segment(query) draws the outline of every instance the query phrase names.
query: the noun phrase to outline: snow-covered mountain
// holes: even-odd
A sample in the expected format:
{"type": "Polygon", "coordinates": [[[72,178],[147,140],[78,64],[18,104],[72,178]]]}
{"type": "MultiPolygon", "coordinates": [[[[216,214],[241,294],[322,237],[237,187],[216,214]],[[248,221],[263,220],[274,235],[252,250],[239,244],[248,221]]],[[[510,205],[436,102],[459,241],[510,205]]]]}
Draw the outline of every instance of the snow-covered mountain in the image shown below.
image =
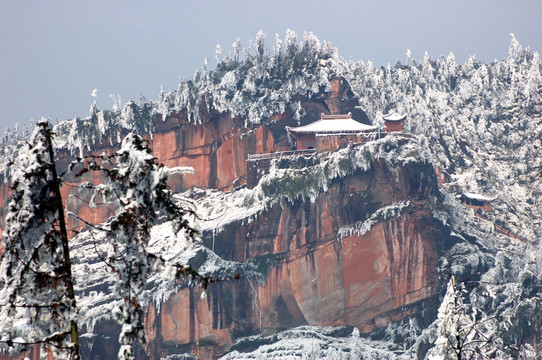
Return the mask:
{"type": "MultiPolygon", "coordinates": [[[[453,54],[441,59],[407,59],[407,63],[378,68],[371,63],[348,61],[339,56],[337,49],[307,33],[300,42],[296,33],[288,32],[285,39],[275,38],[270,47],[260,32],[252,48],[242,49],[236,44],[228,57],[217,51],[217,69],[210,69],[205,65],[175,90],[161,93],[160,100],[137,104],[129,101],[120,111],[101,110],[92,105],[89,116],[56,123],[56,146],[65,166],[73,156],[113,150],[129,130],[147,134],[156,157],[168,166],[192,166],[195,174],[172,177],[172,186],[195,203],[201,218],[202,244],[229,261],[226,271],[247,271],[239,282],[211,285],[208,299],[201,300],[199,290],[155,278],[148,294],[148,326],[151,342],[141,353],[152,358],[173,358],[189,350],[211,358],[235,344],[225,358],[375,358],[403,358],[431,356],[437,359],[441,351],[435,346],[449,318],[470,327],[468,347],[484,341],[484,357],[530,357],[540,340],[542,204],[542,65],[538,53],[523,48],[512,35],[508,58],[480,64],[473,56],[463,64],[456,63],[453,54]],[[377,141],[311,157],[288,157],[272,162],[270,171],[253,190],[243,187],[246,174],[244,162],[248,154],[277,152],[291,148],[285,127],[309,124],[319,118],[320,113],[352,113],[356,120],[381,126],[384,113],[407,114],[405,129],[413,138],[388,136],[377,141]],[[492,211],[473,210],[459,201],[465,194],[491,200],[492,211]],[[441,307],[442,300],[458,299],[447,285],[452,277],[461,289],[461,307],[441,307]],[[435,168],[449,180],[438,188],[435,168]],[[462,310],[464,317],[453,317],[462,310]]],[[[81,310],[95,354],[103,350],[111,327],[104,312],[109,303],[106,275],[95,269],[90,233],[79,235],[75,248],[79,274],[93,274],[79,280],[81,310]]],[[[177,257],[185,250],[161,225],[153,237],[153,247],[177,257]]],[[[1,140],[2,163],[7,164],[27,134],[9,129],[1,140]]],[[[67,209],[100,222],[107,219],[107,209],[88,210],[68,188],[67,209]]],[[[191,254],[211,269],[214,257],[200,247],[191,254]]],[[[3,164],[4,177],[9,179],[9,168],[3,164]]],[[[2,189],[4,201],[9,191],[2,189]]]]}

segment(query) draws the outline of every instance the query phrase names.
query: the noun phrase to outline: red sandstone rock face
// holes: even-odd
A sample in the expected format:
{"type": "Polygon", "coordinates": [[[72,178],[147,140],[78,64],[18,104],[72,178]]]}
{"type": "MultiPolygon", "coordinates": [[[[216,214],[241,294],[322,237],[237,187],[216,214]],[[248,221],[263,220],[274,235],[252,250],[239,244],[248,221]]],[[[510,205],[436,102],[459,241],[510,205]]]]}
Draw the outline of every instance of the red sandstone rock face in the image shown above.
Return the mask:
{"type": "Polygon", "coordinates": [[[274,142],[271,134],[267,127],[260,127],[251,131],[242,132],[237,129],[230,116],[221,116],[217,123],[199,124],[182,124],[167,131],[154,134],[151,144],[155,156],[168,167],[183,166],[189,166],[194,168],[194,175],[184,175],[180,178],[174,179],[171,185],[176,191],[183,191],[194,186],[206,188],[226,188],[233,185],[238,185],[244,182],[245,175],[245,160],[248,154],[256,154],[274,151],[274,142]]]}
{"type": "MultiPolygon", "coordinates": [[[[221,113],[202,109],[203,117],[198,125],[188,121],[184,112],[172,113],[164,122],[160,117],[156,118],[156,132],[148,139],[156,158],[168,167],[189,166],[194,168],[194,174],[176,175],[172,176],[170,183],[174,191],[183,191],[195,186],[205,188],[214,188],[228,190],[245,183],[246,179],[245,161],[248,155],[288,150],[291,148],[284,129],[286,125],[297,126],[290,109],[283,114],[275,114],[265,123],[251,125],[251,128],[245,128],[245,119],[231,117],[229,113],[221,113]]],[[[320,118],[320,113],[353,113],[353,117],[361,121],[367,121],[367,115],[355,107],[359,104],[346,81],[339,79],[332,79],[332,92],[320,94],[310,99],[304,98],[295,99],[300,101],[306,113],[301,123],[302,125],[320,118]]],[[[61,190],[65,201],[72,195],[67,204],[70,211],[91,222],[100,222],[106,220],[112,209],[97,207],[89,210],[85,203],[86,199],[77,200],[74,196],[79,196],[74,186],[82,181],[100,182],[99,178],[82,180],[69,177],[61,190]]],[[[93,154],[112,153],[118,148],[118,144],[110,145],[106,140],[94,145],[93,154]]],[[[4,212],[11,192],[7,183],[2,182],[0,186],[0,203],[4,212]]],[[[62,173],[74,158],[61,150],[58,154],[58,166],[62,173]]],[[[81,223],[71,219],[68,225],[75,229],[80,228],[81,223]]]]}
{"type": "Polygon", "coordinates": [[[439,251],[439,241],[449,234],[432,216],[428,208],[428,198],[437,184],[431,166],[417,165],[393,171],[386,164],[377,162],[373,171],[359,172],[337,181],[313,203],[298,201],[294,204],[275,205],[250,224],[232,224],[216,237],[215,249],[222,257],[243,261],[251,257],[272,256],[276,262],[268,272],[265,284],[250,283],[247,279],[232,283],[212,285],[208,299],[200,300],[198,289],[184,289],[164,303],[158,317],[152,308],[147,322],[150,345],[149,356],[156,359],[166,355],[177,346],[199,353],[204,358],[213,358],[228,348],[236,334],[241,335],[260,333],[266,334],[303,324],[336,326],[354,325],[364,332],[386,326],[389,322],[421,311],[421,302],[436,295],[436,267],[439,251]],[[401,216],[380,222],[365,234],[353,234],[338,240],[337,233],[339,229],[364,219],[377,208],[402,200],[411,200],[413,205],[401,216]],[[369,201],[362,202],[359,194],[369,194],[369,201]]]}
{"type": "Polygon", "coordinates": [[[411,223],[413,215],[407,215],[398,219],[379,224],[368,234],[347,237],[340,242],[333,240],[319,245],[300,256],[289,257],[271,272],[265,286],[258,289],[258,295],[265,313],[263,327],[268,328],[286,328],[278,319],[291,316],[297,323],[292,325],[306,324],[335,326],[354,325],[366,332],[378,327],[385,326],[389,321],[378,324],[375,319],[397,309],[413,304],[434,294],[433,284],[435,279],[431,274],[435,273],[436,253],[434,244],[423,239],[423,235],[435,235],[416,233],[415,228],[420,225],[411,223]],[[279,301],[284,301],[286,308],[280,308],[279,301]]]}

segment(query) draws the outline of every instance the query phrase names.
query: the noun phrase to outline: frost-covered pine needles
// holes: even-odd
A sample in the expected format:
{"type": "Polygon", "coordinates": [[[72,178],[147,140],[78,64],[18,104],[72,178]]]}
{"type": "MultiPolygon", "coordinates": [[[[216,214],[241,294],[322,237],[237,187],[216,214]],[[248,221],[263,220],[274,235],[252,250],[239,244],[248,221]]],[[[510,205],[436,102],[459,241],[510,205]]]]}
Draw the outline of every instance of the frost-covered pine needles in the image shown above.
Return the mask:
{"type": "MultiPolygon", "coordinates": [[[[22,351],[28,345],[43,344],[49,345],[56,359],[78,359],[77,313],[72,280],[68,241],[60,188],[61,181],[56,173],[50,125],[44,120],[38,124],[29,143],[23,147],[13,165],[13,198],[9,204],[4,240],[5,250],[0,267],[0,283],[2,287],[0,294],[0,345],[12,352],[22,351]]],[[[112,291],[120,301],[113,314],[121,326],[119,359],[134,359],[133,343],[146,343],[141,295],[149,277],[164,262],[162,258],[147,252],[151,229],[160,220],[171,221],[175,233],[194,239],[197,232],[187,219],[192,210],[179,204],[168,187],[169,169],[157,163],[145,141],[132,132],[123,141],[120,150],[110,156],[90,156],[78,159],[70,168],[78,168],[78,176],[94,170],[105,174],[105,182],[96,186],[83,182],[80,189],[93,192],[92,201],[100,197],[103,201],[114,205],[114,216],[104,225],[98,226],[85,221],[89,225],[106,233],[108,252],[102,259],[117,277],[112,291]]],[[[178,269],[176,274],[190,276],[206,285],[216,280],[201,276],[195,270],[169,263],[178,269]]]]}
{"type": "Polygon", "coordinates": [[[79,175],[91,170],[105,173],[106,184],[94,187],[86,183],[82,185],[82,189],[92,189],[95,193],[92,197],[100,196],[107,202],[115,203],[115,213],[108,223],[106,229],[109,248],[105,261],[118,278],[113,289],[115,295],[123,301],[115,308],[113,315],[122,328],[119,338],[120,345],[119,359],[134,359],[132,343],[146,343],[141,295],[150,275],[162,261],[156,256],[147,252],[146,248],[150,239],[151,228],[162,218],[173,222],[175,231],[184,233],[188,238],[193,239],[197,233],[187,219],[188,210],[182,207],[175,201],[167,183],[169,176],[169,169],[157,163],[145,141],[138,135],[131,133],[123,140],[120,150],[111,156],[86,157],[87,165],[79,171],[79,175]]]}
{"type": "Polygon", "coordinates": [[[28,144],[22,147],[12,165],[13,171],[12,182],[13,196],[8,206],[8,211],[3,239],[5,249],[0,266],[0,346],[8,348],[11,353],[24,350],[27,345],[42,344],[49,346],[56,359],[78,359],[78,336],[75,320],[77,311],[75,303],[67,236],[60,190],[60,181],[57,176],[51,142],[52,133],[48,122],[42,120],[36,127],[28,144]]]}

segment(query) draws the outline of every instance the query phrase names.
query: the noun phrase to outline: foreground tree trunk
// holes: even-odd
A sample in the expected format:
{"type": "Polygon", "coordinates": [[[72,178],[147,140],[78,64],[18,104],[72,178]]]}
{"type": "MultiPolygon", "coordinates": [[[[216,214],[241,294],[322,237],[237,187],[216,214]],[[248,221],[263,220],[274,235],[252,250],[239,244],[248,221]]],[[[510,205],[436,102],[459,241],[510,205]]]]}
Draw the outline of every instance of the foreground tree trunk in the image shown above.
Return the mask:
{"type": "Polygon", "coordinates": [[[21,148],[17,157],[11,165],[13,186],[13,195],[6,218],[6,227],[3,239],[6,251],[0,265],[0,346],[8,348],[11,353],[23,351],[29,346],[37,344],[48,346],[52,349],[55,359],[79,359],[79,344],[76,318],[77,314],[71,269],[68,240],[60,191],[60,182],[55,167],[51,128],[47,121],[41,121],[37,125],[28,144],[21,148]]]}

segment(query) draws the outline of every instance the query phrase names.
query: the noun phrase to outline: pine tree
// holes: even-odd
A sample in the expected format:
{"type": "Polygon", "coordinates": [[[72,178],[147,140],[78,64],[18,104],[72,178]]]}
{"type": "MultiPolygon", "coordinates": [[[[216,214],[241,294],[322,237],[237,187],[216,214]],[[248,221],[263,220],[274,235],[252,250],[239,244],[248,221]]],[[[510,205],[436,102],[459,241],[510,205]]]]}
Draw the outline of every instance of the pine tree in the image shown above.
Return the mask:
{"type": "MultiPolygon", "coordinates": [[[[134,351],[132,345],[136,342],[146,344],[143,314],[140,298],[149,276],[163,260],[146,251],[152,226],[161,218],[173,221],[177,232],[184,231],[189,238],[193,239],[196,233],[186,218],[187,211],[177,204],[167,184],[170,173],[169,169],[157,163],[145,141],[138,135],[131,133],[123,141],[120,150],[110,157],[87,157],[88,165],[79,174],[94,170],[105,172],[107,179],[106,185],[93,189],[107,200],[116,202],[117,209],[106,230],[111,246],[106,262],[119,277],[113,291],[122,302],[114,311],[114,316],[122,328],[119,338],[121,346],[118,355],[119,359],[134,359],[134,351]]],[[[199,276],[195,272],[188,275],[199,276]]],[[[206,281],[203,277],[199,277],[201,281],[206,281]]],[[[190,269],[182,269],[187,273],[190,269]]]]}
{"type": "Polygon", "coordinates": [[[13,196],[9,204],[3,240],[5,249],[0,266],[0,340],[3,346],[7,346],[11,352],[24,350],[27,345],[42,344],[51,346],[56,359],[79,359],[78,350],[79,346],[76,319],[76,307],[71,270],[71,263],[64,214],[60,192],[60,181],[56,173],[53,149],[51,141],[52,134],[48,121],[42,121],[37,124],[31,137],[30,142],[20,149],[18,156],[11,166],[14,169],[12,179],[13,196]]]}
{"type": "Polygon", "coordinates": [[[482,324],[483,320],[477,318],[475,310],[463,302],[463,294],[465,291],[464,284],[460,283],[456,283],[455,277],[452,277],[448,284],[447,291],[438,310],[438,337],[435,344],[436,346],[429,354],[428,358],[433,360],[442,359],[482,359],[494,357],[497,353],[502,356],[503,354],[499,352],[491,337],[484,333],[482,324]]]}

